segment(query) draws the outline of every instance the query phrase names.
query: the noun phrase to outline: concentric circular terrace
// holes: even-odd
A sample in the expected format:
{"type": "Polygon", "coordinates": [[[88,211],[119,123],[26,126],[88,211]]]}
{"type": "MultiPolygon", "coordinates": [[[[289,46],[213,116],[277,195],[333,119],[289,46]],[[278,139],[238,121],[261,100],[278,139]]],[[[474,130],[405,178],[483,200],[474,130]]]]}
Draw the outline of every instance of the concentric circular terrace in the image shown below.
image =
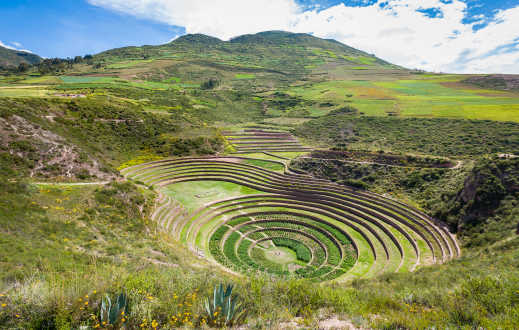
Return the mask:
{"type": "Polygon", "coordinates": [[[162,160],[139,165],[123,170],[125,176],[157,188],[160,193],[157,207],[152,216],[164,230],[202,256],[215,261],[229,269],[243,273],[260,271],[278,275],[291,275],[321,281],[371,277],[380,273],[413,271],[417,266],[443,262],[459,256],[460,251],[456,240],[445,228],[423,213],[400,202],[367,192],[355,190],[303,174],[294,173],[287,169],[285,163],[240,157],[206,157],[162,160]],[[202,187],[195,196],[201,200],[197,205],[184,205],[174,199],[188,193],[190,185],[202,187]],[[219,184],[233,190],[232,194],[219,194],[215,189],[219,184]]]}

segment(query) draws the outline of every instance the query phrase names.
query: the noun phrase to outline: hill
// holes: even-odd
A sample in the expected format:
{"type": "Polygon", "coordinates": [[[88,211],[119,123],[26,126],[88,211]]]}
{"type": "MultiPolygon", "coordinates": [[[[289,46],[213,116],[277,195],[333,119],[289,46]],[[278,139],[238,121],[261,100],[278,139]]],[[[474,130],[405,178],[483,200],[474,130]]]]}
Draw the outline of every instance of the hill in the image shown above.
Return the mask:
{"type": "Polygon", "coordinates": [[[19,51],[6,48],[0,46],[0,66],[7,67],[13,67],[17,66],[22,63],[31,64],[35,64],[39,63],[42,59],[38,55],[22,51],[19,51]]]}
{"type": "Polygon", "coordinates": [[[455,328],[519,328],[519,265],[517,225],[519,200],[519,96],[514,90],[499,90],[466,82],[468,75],[432,74],[408,70],[341,43],[304,34],[271,31],[224,40],[198,34],[183,36],[165,45],[120,48],[71,60],[50,59],[23,72],[11,71],[0,78],[0,328],[49,329],[92,328],[112,329],[237,328],[271,329],[352,327],[392,329],[455,328]],[[220,290],[218,284],[233,284],[232,289],[220,290]]]}
{"type": "Polygon", "coordinates": [[[393,67],[392,65],[376,57],[333,40],[326,40],[306,34],[299,34],[280,31],[269,31],[250,35],[239,36],[228,41],[223,41],[216,38],[200,34],[184,35],[165,45],[157,46],[128,47],[111,50],[97,55],[99,59],[112,60],[117,57],[124,58],[153,57],[165,57],[172,56],[179,59],[189,59],[185,55],[189,54],[191,60],[209,60],[224,63],[234,60],[233,65],[239,65],[258,69],[262,68],[273,70],[298,72],[305,67],[319,65],[325,63],[339,63],[343,65],[354,65],[373,64],[382,66],[393,67]],[[203,52],[191,52],[197,47],[203,47],[203,52]]]}

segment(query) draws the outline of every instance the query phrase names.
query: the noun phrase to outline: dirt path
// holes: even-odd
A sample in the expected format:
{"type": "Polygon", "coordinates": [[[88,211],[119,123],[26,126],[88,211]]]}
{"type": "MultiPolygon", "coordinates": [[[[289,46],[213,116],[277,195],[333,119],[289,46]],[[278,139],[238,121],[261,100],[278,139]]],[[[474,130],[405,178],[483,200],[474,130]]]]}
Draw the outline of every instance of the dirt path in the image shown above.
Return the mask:
{"type": "Polygon", "coordinates": [[[14,85],[10,86],[1,86],[0,89],[23,89],[38,88],[42,88],[49,87],[49,85],[14,85]]]}
{"type": "Polygon", "coordinates": [[[51,182],[32,182],[32,184],[39,185],[44,185],[63,186],[79,186],[98,185],[105,185],[111,182],[112,181],[100,181],[96,182],[83,182],[71,183],[51,182]]]}
{"type": "Polygon", "coordinates": [[[464,163],[462,160],[458,160],[455,166],[448,169],[458,169],[462,167],[464,163]]]}

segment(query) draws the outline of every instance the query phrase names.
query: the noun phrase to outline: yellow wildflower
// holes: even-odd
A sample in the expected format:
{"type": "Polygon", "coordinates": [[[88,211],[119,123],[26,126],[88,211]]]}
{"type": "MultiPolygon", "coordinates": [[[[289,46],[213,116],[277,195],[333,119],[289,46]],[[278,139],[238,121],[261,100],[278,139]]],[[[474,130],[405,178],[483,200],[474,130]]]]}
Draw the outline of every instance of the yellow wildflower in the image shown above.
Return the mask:
{"type": "Polygon", "coordinates": [[[8,305],[4,303],[0,306],[2,307],[6,307],[8,305]]]}

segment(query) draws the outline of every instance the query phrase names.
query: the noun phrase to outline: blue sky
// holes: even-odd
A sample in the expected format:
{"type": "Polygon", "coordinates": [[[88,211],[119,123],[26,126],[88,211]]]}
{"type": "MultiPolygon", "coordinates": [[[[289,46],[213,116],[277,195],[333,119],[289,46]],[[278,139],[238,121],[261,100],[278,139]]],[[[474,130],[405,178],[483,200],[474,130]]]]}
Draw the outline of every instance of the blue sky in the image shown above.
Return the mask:
{"type": "Polygon", "coordinates": [[[177,34],[184,33],[184,29],[159,22],[138,18],[132,15],[117,13],[100,7],[92,6],[87,1],[59,0],[44,0],[40,1],[28,0],[11,0],[0,2],[0,12],[2,19],[0,23],[0,40],[5,44],[16,47],[16,43],[42,56],[49,57],[70,57],[95,53],[112,48],[130,45],[157,44],[165,43],[177,34]]]}
{"type": "Polygon", "coordinates": [[[95,53],[112,48],[130,45],[163,44],[184,33],[204,33],[225,39],[242,34],[277,29],[309,33],[322,37],[332,38],[369,52],[400,65],[436,71],[461,72],[492,72],[519,73],[519,0],[298,0],[74,0],[10,0],[0,2],[0,41],[2,45],[18,49],[26,49],[45,57],[68,57],[95,53]]]}

